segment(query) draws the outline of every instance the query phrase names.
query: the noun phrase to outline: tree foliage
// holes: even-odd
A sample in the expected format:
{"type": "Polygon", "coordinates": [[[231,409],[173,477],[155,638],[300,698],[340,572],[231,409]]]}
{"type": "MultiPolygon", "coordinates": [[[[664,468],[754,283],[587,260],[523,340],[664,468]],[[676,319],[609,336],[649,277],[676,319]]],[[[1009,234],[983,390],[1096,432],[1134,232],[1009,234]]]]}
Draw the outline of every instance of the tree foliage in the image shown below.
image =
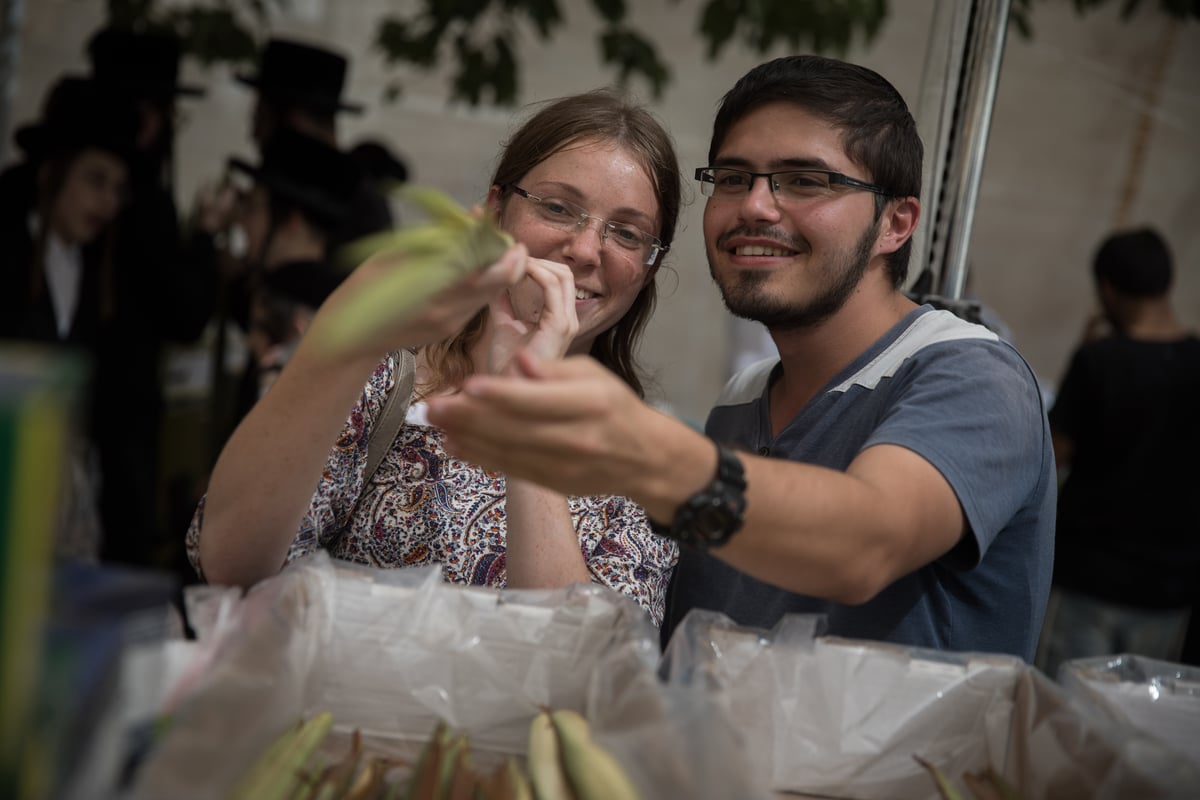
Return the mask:
{"type": "MultiPolygon", "coordinates": [[[[542,42],[551,40],[566,21],[558,0],[422,0],[412,12],[386,15],[377,22],[373,42],[389,65],[427,70],[450,64],[451,99],[475,105],[485,102],[504,106],[517,102],[520,90],[521,61],[514,45],[528,29],[542,42]]],[[[701,0],[694,27],[712,61],[730,46],[738,45],[760,55],[777,48],[843,56],[857,39],[868,45],[879,32],[890,11],[888,0],[701,0]]],[[[134,28],[167,28],[183,38],[185,51],[204,63],[253,61],[272,15],[286,11],[289,0],[196,0],[190,3],[149,0],[108,0],[109,18],[114,24],[134,28]]],[[[615,82],[624,85],[638,79],[646,82],[655,97],[661,96],[672,79],[670,68],[660,55],[652,35],[641,31],[630,21],[627,0],[590,0],[590,10],[602,25],[597,42],[597,60],[615,74],[615,82]]],[[[1200,19],[1199,0],[1072,0],[1079,15],[1118,1],[1123,19],[1129,20],[1142,5],[1157,5],[1160,11],[1177,18],[1200,19]]],[[[1009,23],[1026,38],[1033,36],[1032,13],[1039,0],[1012,0],[1009,23]]],[[[402,92],[402,79],[397,79],[388,94],[402,92]]],[[[685,0],[668,0],[676,7],[685,0]]]]}

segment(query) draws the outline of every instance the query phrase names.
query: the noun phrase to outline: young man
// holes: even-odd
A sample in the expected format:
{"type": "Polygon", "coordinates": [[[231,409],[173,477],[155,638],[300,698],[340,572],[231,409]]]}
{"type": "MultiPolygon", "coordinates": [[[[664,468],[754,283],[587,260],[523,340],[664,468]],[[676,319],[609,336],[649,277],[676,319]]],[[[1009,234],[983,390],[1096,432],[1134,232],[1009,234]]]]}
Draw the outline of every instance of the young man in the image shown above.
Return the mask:
{"type": "Polygon", "coordinates": [[[1053,676],[1064,660],[1128,652],[1166,661],[1178,661],[1200,570],[1200,547],[1193,496],[1200,472],[1194,457],[1200,442],[1200,339],[1179,320],[1169,298],[1174,269],[1166,241],[1152,228],[1115,232],[1098,249],[1092,267],[1101,314],[1088,323],[1083,342],[1073,355],[1049,416],[1057,462],[1067,472],[1059,501],[1054,609],[1049,616],[1038,665],[1053,676]]]}
{"type": "Polygon", "coordinates": [[[732,312],[767,325],[781,357],[733,378],[705,425],[710,440],[638,401],[587,358],[550,362],[520,359],[525,378],[476,376],[459,395],[430,403],[430,420],[445,428],[462,457],[571,493],[619,491],[640,501],[664,534],[684,542],[663,627],[664,640],[691,607],[716,608],[743,625],[771,627],[786,613],[824,613],[829,634],[962,651],[1008,652],[1031,660],[1044,612],[1052,565],[1055,487],[1050,437],[1033,373],[1017,353],[988,330],[908,300],[900,290],[918,217],[922,152],[914,121],[897,90],[871,70],[815,56],[793,56],[762,64],[743,77],[725,97],[715,121],[708,166],[695,173],[707,198],[703,230],[711,272],[732,312]]]}

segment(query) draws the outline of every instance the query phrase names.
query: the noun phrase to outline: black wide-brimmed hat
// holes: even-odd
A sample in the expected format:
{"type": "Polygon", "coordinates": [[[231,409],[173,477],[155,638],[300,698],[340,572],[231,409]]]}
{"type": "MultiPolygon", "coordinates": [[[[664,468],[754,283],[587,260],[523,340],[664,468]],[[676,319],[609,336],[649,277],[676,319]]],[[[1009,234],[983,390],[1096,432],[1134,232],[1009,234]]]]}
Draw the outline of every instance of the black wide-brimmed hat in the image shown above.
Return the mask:
{"type": "Polygon", "coordinates": [[[239,158],[230,158],[230,168],[246,173],[280,197],[329,222],[338,222],[349,217],[353,197],[360,181],[360,173],[348,155],[334,147],[289,128],[283,128],[270,139],[263,149],[261,164],[255,165],[239,158]]]}
{"type": "Polygon", "coordinates": [[[92,65],[93,77],[98,81],[128,92],[138,97],[144,97],[167,104],[178,96],[198,97],[205,93],[202,87],[179,84],[180,41],[175,35],[165,32],[136,32],[108,27],[96,32],[88,42],[87,52],[92,65]]]}
{"type": "Polygon", "coordinates": [[[14,134],[14,142],[30,159],[35,160],[92,147],[110,152],[128,164],[134,159],[139,122],[137,109],[130,97],[90,78],[67,76],[58,80],[47,94],[40,121],[17,128],[14,134]]]}
{"type": "Polygon", "coordinates": [[[290,301],[313,308],[318,308],[338,286],[346,276],[346,272],[335,268],[323,262],[293,262],[274,269],[264,270],[262,274],[263,285],[273,293],[290,301]]]}
{"type": "Polygon", "coordinates": [[[330,50],[299,42],[281,39],[271,39],[267,43],[260,57],[257,75],[236,75],[237,80],[256,89],[265,97],[329,113],[342,111],[360,114],[363,109],[361,104],[343,101],[341,96],[349,63],[346,58],[330,50]]]}

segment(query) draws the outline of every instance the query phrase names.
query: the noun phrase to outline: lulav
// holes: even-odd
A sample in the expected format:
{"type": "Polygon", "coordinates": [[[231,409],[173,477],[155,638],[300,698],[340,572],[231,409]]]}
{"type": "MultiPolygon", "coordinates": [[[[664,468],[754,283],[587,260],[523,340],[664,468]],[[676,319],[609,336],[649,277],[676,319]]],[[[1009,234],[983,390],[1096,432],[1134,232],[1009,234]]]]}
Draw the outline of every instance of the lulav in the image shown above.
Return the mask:
{"type": "Polygon", "coordinates": [[[355,264],[377,256],[397,262],[377,282],[347,298],[345,303],[334,312],[323,334],[323,344],[337,352],[358,344],[383,326],[405,321],[432,297],[467,276],[496,262],[513,243],[512,237],[498,228],[488,214],[472,215],[443,193],[430,187],[406,186],[400,190],[403,197],[430,217],[429,222],[371,236],[347,246],[346,257],[355,264]]]}

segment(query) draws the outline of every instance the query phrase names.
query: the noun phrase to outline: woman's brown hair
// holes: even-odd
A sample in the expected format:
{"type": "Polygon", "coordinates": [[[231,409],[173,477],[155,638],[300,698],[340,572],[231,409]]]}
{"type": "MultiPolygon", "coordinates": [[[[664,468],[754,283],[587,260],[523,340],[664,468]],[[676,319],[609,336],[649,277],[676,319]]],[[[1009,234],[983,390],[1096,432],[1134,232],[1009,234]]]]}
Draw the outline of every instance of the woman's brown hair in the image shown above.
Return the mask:
{"type": "MultiPolygon", "coordinates": [[[[659,207],[660,225],[657,236],[666,247],[672,244],[681,204],[681,179],[674,147],[669,134],[651,113],[609,90],[597,90],[549,101],[520,127],[503,148],[490,185],[504,187],[518,184],[530,170],[562,149],[582,140],[598,140],[616,144],[636,155],[654,184],[659,207]]],[[[601,333],[593,343],[590,354],[626,382],[640,396],[645,396],[635,350],[656,303],[656,282],[652,278],[639,293],[630,308],[615,326],[601,333]]],[[[420,390],[422,397],[460,386],[472,370],[470,351],[482,333],[487,316],[486,307],[454,338],[426,348],[425,356],[436,378],[420,390]]],[[[657,270],[662,256],[650,269],[657,270]]]]}

